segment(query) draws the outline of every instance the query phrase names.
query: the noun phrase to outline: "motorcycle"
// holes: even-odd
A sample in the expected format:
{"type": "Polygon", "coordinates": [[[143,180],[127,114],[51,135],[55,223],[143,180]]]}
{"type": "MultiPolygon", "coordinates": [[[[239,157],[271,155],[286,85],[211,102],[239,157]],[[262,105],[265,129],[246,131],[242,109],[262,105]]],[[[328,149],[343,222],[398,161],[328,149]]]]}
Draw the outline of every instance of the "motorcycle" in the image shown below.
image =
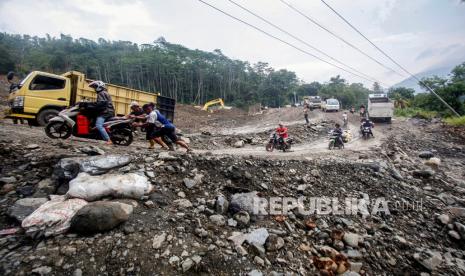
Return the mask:
{"type": "MultiPolygon", "coordinates": [[[[63,110],[57,116],[50,119],[45,128],[46,135],[53,139],[66,139],[72,136],[100,140],[102,139],[98,130],[91,124],[90,115],[85,113],[86,111],[80,109],[79,105],[74,106],[63,110]]],[[[133,134],[131,125],[132,121],[131,119],[123,119],[114,117],[104,123],[104,127],[113,143],[117,145],[128,146],[133,142],[133,134]]]]}
{"type": "Polygon", "coordinates": [[[361,131],[363,139],[365,140],[369,139],[372,135],[372,133],[371,128],[366,126],[367,127],[363,127],[363,125],[361,131]]]}
{"type": "Polygon", "coordinates": [[[286,145],[283,140],[283,139],[278,136],[277,133],[274,133],[270,135],[270,138],[268,144],[267,142],[266,149],[267,151],[272,152],[275,148],[279,150],[282,150],[283,152],[288,151],[291,149],[291,144],[293,143],[293,139],[292,138],[288,138],[286,141],[286,145]]]}
{"type": "Polygon", "coordinates": [[[339,149],[344,149],[344,143],[340,141],[339,136],[339,135],[331,131],[329,139],[328,149],[331,150],[337,147],[339,149]]]}

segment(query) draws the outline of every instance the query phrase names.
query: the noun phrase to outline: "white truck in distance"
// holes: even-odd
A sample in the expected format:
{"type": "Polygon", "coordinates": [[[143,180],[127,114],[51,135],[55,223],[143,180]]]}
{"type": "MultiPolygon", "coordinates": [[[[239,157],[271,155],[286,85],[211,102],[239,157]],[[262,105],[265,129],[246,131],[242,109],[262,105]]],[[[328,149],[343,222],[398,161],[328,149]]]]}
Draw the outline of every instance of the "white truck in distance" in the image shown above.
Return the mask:
{"type": "Polygon", "coordinates": [[[393,116],[394,110],[394,105],[392,101],[388,98],[387,94],[369,94],[368,103],[368,107],[367,111],[370,120],[383,120],[387,122],[387,123],[391,123],[391,120],[393,116]]]}
{"type": "Polygon", "coordinates": [[[304,101],[305,102],[303,103],[308,105],[310,109],[321,108],[322,101],[320,96],[305,96],[303,97],[304,101]]]}

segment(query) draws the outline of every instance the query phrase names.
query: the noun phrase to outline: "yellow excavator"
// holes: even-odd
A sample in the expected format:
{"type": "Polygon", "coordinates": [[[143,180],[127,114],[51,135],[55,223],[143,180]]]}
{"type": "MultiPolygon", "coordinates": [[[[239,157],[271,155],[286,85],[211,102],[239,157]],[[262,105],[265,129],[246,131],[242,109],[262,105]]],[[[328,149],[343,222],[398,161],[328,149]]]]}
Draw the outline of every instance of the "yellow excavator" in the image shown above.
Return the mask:
{"type": "Polygon", "coordinates": [[[216,99],[209,101],[203,106],[202,110],[207,111],[209,107],[216,104],[220,104],[221,108],[224,108],[225,107],[224,102],[222,98],[217,98],[219,99],[216,99]]]}

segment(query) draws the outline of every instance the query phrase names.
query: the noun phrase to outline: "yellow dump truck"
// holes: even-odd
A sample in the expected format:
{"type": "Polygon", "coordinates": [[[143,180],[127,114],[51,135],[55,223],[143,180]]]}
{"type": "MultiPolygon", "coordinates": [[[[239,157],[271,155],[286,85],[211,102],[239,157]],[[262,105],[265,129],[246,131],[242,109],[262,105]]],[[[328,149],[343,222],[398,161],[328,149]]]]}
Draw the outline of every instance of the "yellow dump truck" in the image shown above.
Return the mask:
{"type": "MultiPolygon", "coordinates": [[[[92,101],[96,99],[96,92],[87,85],[92,81],[86,78],[84,74],[76,71],[72,71],[59,75],[52,74],[38,71],[33,71],[23,79],[9,95],[9,108],[5,117],[26,119],[30,124],[34,125],[38,124],[43,126],[46,125],[49,119],[57,115],[60,110],[84,100],[92,101]]],[[[161,96],[156,93],[151,93],[110,84],[107,84],[107,89],[112,97],[114,107],[117,115],[125,115],[130,113],[130,103],[135,100],[141,104],[153,102],[157,104],[158,110],[173,122],[174,116],[175,100],[170,98],[161,96]]]]}

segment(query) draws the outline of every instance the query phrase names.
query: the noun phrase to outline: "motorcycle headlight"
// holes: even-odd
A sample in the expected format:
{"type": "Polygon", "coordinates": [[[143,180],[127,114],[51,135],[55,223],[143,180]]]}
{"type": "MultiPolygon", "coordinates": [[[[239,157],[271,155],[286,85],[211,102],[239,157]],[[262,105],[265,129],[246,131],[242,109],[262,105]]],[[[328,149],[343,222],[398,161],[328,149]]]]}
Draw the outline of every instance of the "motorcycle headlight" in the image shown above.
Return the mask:
{"type": "Polygon", "coordinates": [[[24,96],[19,96],[15,97],[12,105],[14,107],[24,107],[24,96]]]}

